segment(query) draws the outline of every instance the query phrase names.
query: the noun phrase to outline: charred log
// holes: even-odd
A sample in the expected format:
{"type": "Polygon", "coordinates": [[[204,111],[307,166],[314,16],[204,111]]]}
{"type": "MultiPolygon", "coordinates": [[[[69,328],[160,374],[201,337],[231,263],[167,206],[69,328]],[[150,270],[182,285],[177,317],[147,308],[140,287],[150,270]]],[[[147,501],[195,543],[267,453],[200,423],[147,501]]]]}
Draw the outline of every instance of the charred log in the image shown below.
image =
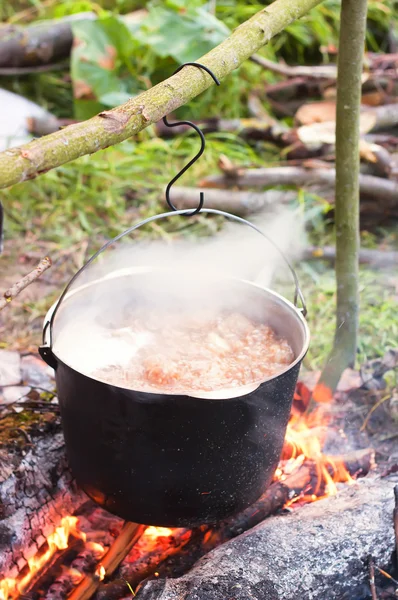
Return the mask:
{"type": "Polygon", "coordinates": [[[59,524],[62,517],[73,514],[87,499],[84,493],[77,489],[67,465],[64,449],[64,440],[57,424],[52,424],[37,437],[31,434],[32,444],[27,446],[22,452],[22,456],[15,452],[7,454],[9,469],[2,469],[2,477],[0,481],[0,504],[1,508],[0,531],[0,574],[13,577],[24,568],[29,558],[37,553],[45,543],[47,538],[59,524]]]}

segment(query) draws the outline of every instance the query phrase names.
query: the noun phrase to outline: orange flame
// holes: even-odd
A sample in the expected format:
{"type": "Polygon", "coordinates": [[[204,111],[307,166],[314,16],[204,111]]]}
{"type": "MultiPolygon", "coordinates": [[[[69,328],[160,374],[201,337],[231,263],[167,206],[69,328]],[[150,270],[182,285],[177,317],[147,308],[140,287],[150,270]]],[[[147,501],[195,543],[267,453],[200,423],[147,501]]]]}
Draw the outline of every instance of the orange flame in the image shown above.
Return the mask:
{"type": "Polygon", "coordinates": [[[85,533],[80,531],[77,526],[78,518],[73,516],[67,516],[62,519],[60,526],[56,528],[54,532],[47,537],[47,548],[45,552],[29,558],[27,562],[29,571],[25,576],[18,580],[11,578],[6,578],[0,581],[0,600],[13,600],[24,591],[33,578],[37,573],[51,558],[57,550],[62,550],[67,548],[69,535],[71,534],[85,541],[86,538],[85,533]]]}
{"type": "Polygon", "coordinates": [[[171,535],[172,535],[173,531],[172,529],[164,527],[160,527],[150,526],[145,529],[145,530],[143,535],[153,541],[160,537],[167,537],[171,535]]]}
{"type": "MultiPolygon", "coordinates": [[[[292,412],[287,428],[283,450],[282,459],[275,474],[276,479],[282,481],[290,474],[301,466],[306,458],[310,459],[315,464],[316,476],[316,484],[312,494],[300,497],[308,503],[337,493],[336,482],[352,483],[353,480],[344,465],[323,454],[323,449],[330,420],[327,409],[327,404],[332,398],[324,394],[322,398],[323,404],[316,407],[312,413],[305,413],[311,394],[304,384],[299,384],[295,394],[292,412]]],[[[297,497],[290,504],[298,499],[297,497]]]]}

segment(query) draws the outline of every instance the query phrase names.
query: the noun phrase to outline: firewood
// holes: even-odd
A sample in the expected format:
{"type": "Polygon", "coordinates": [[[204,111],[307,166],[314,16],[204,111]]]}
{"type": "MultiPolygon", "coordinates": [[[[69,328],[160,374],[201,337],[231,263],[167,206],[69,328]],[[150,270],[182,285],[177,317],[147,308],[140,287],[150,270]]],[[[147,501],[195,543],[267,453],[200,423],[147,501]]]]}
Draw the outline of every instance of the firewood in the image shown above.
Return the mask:
{"type": "Polygon", "coordinates": [[[187,544],[191,550],[195,543],[202,543],[205,532],[208,530],[207,526],[190,531],[185,529],[178,530],[172,537],[172,542],[169,547],[165,549],[161,545],[157,546],[151,551],[145,554],[135,561],[131,563],[125,563],[121,568],[117,578],[109,583],[101,584],[95,597],[95,600],[118,600],[129,592],[126,582],[134,589],[144,580],[151,576],[157,569],[160,563],[169,557],[181,553],[187,544]]]}
{"type": "Polygon", "coordinates": [[[69,600],[88,600],[94,594],[100,583],[106,577],[111,576],[118,566],[127,555],[133,546],[141,536],[145,530],[146,526],[130,522],[126,522],[123,527],[119,535],[109,550],[99,564],[93,574],[86,575],[69,597],[69,600]]]}
{"type": "Polygon", "coordinates": [[[52,263],[50,258],[46,257],[40,261],[40,263],[32,271],[25,276],[19,281],[13,285],[4,293],[2,298],[0,298],[0,311],[6,306],[29,285],[41,276],[47,269],[51,267],[52,263]]]}
{"type": "MultiPolygon", "coordinates": [[[[287,204],[297,197],[296,192],[272,190],[266,192],[234,191],[213,189],[209,189],[205,192],[204,201],[204,208],[213,208],[229,212],[241,216],[245,216],[265,210],[272,212],[276,211],[279,205],[283,204],[287,204]]],[[[195,188],[182,187],[174,186],[172,192],[173,201],[179,209],[188,209],[197,207],[197,198],[199,194],[199,190],[195,188]]]]}
{"type": "MultiPolygon", "coordinates": [[[[229,178],[224,175],[216,175],[210,176],[202,180],[200,184],[201,187],[227,187],[232,185],[241,186],[260,187],[280,185],[294,185],[298,187],[308,187],[312,185],[319,185],[334,186],[335,178],[335,171],[333,168],[325,169],[307,169],[300,167],[273,167],[271,168],[262,168],[241,170],[239,176],[233,178],[229,178]]],[[[359,174],[360,193],[377,199],[386,207],[393,207],[397,205],[398,201],[398,182],[385,179],[384,178],[359,174]]]]}
{"type": "Polygon", "coordinates": [[[0,30],[0,68],[8,71],[18,69],[28,69],[32,67],[37,67],[62,60],[69,56],[73,41],[72,23],[80,20],[95,19],[96,14],[87,12],[65,17],[61,19],[35,24],[25,27],[14,25],[1,25],[0,30]]]}
{"type": "Polygon", "coordinates": [[[34,553],[45,544],[47,536],[52,533],[59,524],[61,518],[72,514],[87,501],[87,497],[76,487],[66,462],[63,436],[56,424],[48,422],[45,432],[40,431],[40,426],[36,424],[36,431],[32,431],[31,436],[33,444],[23,449],[22,455],[14,450],[7,453],[11,468],[2,481],[0,478],[0,574],[3,576],[16,577],[15,568],[16,563],[21,570],[26,562],[26,550],[32,546],[36,549],[34,553]]]}

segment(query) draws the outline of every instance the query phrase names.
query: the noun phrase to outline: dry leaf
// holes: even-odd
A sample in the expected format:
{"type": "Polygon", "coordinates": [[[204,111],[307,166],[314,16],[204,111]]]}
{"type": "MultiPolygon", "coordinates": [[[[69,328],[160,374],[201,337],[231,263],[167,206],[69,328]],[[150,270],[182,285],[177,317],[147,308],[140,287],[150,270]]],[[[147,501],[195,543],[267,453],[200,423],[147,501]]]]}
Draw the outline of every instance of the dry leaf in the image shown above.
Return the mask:
{"type": "Polygon", "coordinates": [[[371,131],[375,125],[377,120],[375,114],[370,112],[362,112],[360,115],[360,134],[365,134],[371,131]]]}
{"type": "Polygon", "coordinates": [[[377,145],[373,144],[370,143],[363,139],[360,139],[359,145],[360,155],[361,159],[371,163],[377,163],[377,156],[375,155],[375,151],[378,147],[377,145]]]}
{"type": "Polygon", "coordinates": [[[235,167],[236,168],[232,162],[226,155],[222,154],[221,154],[217,163],[220,170],[224,172],[228,172],[235,171],[235,167]]]}
{"type": "Polygon", "coordinates": [[[315,150],[320,148],[324,144],[335,145],[335,121],[327,121],[329,122],[313,123],[310,125],[305,125],[297,129],[297,134],[300,141],[307,147],[315,150]]]}
{"type": "Polygon", "coordinates": [[[117,53],[116,49],[112,46],[106,46],[106,54],[98,60],[98,65],[103,68],[107,70],[112,70],[115,68],[115,64],[117,55],[117,53]]]}
{"type": "Polygon", "coordinates": [[[386,95],[384,91],[373,91],[375,92],[370,92],[363,95],[362,96],[361,100],[361,104],[367,106],[379,106],[384,104],[386,95]]]}
{"type": "Polygon", "coordinates": [[[74,97],[77,99],[94,99],[96,98],[92,88],[85,81],[81,80],[75,80],[73,86],[74,97]]]}
{"type": "Polygon", "coordinates": [[[313,123],[335,121],[336,105],[334,101],[322,101],[302,105],[296,113],[295,118],[300,125],[309,125],[313,123]]]}

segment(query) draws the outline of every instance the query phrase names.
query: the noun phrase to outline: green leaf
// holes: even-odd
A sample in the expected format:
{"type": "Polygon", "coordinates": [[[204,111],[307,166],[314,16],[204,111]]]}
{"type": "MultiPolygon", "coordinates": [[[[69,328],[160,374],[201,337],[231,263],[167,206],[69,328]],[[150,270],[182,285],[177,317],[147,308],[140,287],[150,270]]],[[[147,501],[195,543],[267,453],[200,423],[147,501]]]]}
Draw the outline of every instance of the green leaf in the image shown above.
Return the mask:
{"type": "Polygon", "coordinates": [[[143,44],[147,45],[160,57],[171,57],[181,63],[195,60],[223,41],[230,33],[229,29],[215,17],[206,11],[203,7],[189,8],[182,13],[165,7],[151,7],[148,15],[142,23],[140,28],[133,33],[134,37],[143,44]]]}
{"type": "Polygon", "coordinates": [[[73,30],[75,41],[71,58],[71,74],[73,82],[75,101],[75,114],[78,119],[86,119],[101,110],[124,102],[139,90],[132,66],[132,59],[137,43],[132,37],[131,33],[122,20],[116,17],[107,15],[95,21],[83,21],[73,24],[73,30]]]}

